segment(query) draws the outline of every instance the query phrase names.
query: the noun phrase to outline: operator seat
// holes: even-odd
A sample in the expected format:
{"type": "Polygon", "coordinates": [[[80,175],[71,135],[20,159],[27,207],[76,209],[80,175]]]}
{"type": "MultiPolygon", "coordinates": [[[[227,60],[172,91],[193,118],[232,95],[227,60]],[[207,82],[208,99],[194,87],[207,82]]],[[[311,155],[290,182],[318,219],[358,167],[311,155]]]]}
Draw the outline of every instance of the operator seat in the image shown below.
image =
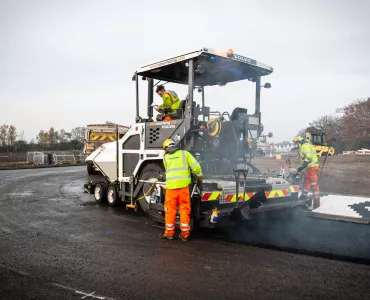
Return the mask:
{"type": "Polygon", "coordinates": [[[248,111],[246,108],[244,108],[236,107],[233,111],[230,117],[231,122],[232,121],[235,121],[239,119],[241,115],[247,115],[248,111]]]}
{"type": "Polygon", "coordinates": [[[166,114],[166,116],[169,116],[175,119],[182,119],[183,117],[184,112],[185,110],[186,100],[181,100],[180,106],[179,107],[176,112],[172,113],[166,114]]]}

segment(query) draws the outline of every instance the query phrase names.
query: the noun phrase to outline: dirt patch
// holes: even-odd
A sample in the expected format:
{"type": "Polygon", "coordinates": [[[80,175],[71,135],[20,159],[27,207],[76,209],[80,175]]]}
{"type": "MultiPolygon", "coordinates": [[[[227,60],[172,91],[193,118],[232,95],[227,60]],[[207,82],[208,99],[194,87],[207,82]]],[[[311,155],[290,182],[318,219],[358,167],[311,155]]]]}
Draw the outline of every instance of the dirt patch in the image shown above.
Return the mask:
{"type": "MultiPolygon", "coordinates": [[[[370,156],[352,155],[340,155],[338,156],[328,157],[327,159],[319,181],[320,185],[321,191],[346,195],[354,195],[370,197],[370,156]]],[[[289,166],[286,162],[287,157],[283,157],[282,160],[277,160],[273,158],[255,158],[251,161],[263,172],[276,172],[278,175],[283,163],[287,174],[289,166]]],[[[296,168],[300,166],[300,162],[298,158],[294,157],[289,157],[292,167],[296,168]]],[[[321,166],[323,162],[323,157],[321,160],[321,166]]]]}

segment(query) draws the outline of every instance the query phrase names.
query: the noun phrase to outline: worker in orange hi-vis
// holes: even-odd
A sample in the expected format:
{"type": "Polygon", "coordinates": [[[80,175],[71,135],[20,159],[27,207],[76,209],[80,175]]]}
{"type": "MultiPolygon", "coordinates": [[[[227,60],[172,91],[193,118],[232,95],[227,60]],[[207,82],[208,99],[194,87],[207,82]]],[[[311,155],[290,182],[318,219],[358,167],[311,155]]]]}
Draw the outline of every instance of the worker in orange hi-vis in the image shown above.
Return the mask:
{"type": "Polygon", "coordinates": [[[174,140],[168,139],[163,143],[163,148],[166,152],[164,156],[163,161],[166,172],[166,190],[164,207],[165,213],[165,231],[159,237],[162,239],[174,240],[176,213],[176,207],[179,206],[180,218],[180,227],[181,231],[179,238],[184,241],[188,240],[190,233],[190,222],[191,202],[190,195],[191,173],[193,173],[201,184],[202,176],[202,171],[200,165],[194,157],[187,151],[176,148],[174,140]]]}
{"type": "Polygon", "coordinates": [[[318,182],[319,163],[319,159],[317,154],[315,148],[302,137],[300,136],[296,136],[293,141],[299,148],[299,154],[302,162],[303,162],[302,166],[297,169],[298,173],[305,169],[306,169],[306,173],[305,177],[304,186],[301,197],[301,199],[306,200],[308,208],[312,210],[313,209],[320,207],[320,192],[318,182]],[[308,193],[311,187],[313,191],[313,204],[308,198],[308,193]]]}

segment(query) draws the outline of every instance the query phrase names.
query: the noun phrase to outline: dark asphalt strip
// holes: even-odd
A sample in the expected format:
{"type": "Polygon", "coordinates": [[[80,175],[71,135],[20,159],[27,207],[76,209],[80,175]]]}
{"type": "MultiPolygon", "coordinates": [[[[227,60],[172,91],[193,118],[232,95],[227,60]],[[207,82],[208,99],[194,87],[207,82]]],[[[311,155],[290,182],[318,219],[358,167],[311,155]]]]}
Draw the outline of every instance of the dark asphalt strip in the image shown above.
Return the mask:
{"type": "MultiPolygon", "coordinates": [[[[328,223],[296,222],[273,222],[269,224],[262,219],[236,230],[225,231],[203,230],[193,234],[193,240],[187,243],[178,240],[172,241],[159,240],[158,235],[162,229],[142,215],[129,214],[122,206],[115,208],[95,204],[93,196],[82,193],[82,185],[87,179],[85,167],[43,171],[29,170],[0,173],[0,299],[83,299],[156,299],[244,299],[363,299],[368,291],[370,274],[370,266],[248,246],[238,243],[232,243],[227,240],[254,243],[262,240],[281,247],[290,245],[308,248],[331,249],[336,239],[339,250],[345,245],[345,251],[349,251],[349,245],[357,246],[366,245],[349,238],[353,230],[345,225],[339,229],[339,235],[333,235],[336,229],[328,223]]],[[[357,234],[358,239],[365,240],[368,234],[364,231],[357,234]]]]}

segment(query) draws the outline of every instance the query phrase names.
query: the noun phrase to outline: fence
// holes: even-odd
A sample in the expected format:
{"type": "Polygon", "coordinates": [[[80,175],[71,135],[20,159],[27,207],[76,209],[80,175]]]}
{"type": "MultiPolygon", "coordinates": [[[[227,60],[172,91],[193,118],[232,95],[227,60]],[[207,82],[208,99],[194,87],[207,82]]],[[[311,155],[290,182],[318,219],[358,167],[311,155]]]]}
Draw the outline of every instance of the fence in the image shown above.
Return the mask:
{"type": "Polygon", "coordinates": [[[73,152],[75,151],[67,152],[63,152],[57,151],[59,152],[27,152],[27,161],[28,163],[32,163],[36,165],[43,165],[70,164],[81,163],[85,161],[86,156],[80,154],[80,152],[73,152]]]}
{"type": "Polygon", "coordinates": [[[360,149],[356,151],[343,151],[343,155],[370,155],[370,149],[367,149],[364,148],[360,149]]]}
{"type": "Polygon", "coordinates": [[[21,153],[3,152],[5,153],[0,153],[0,163],[8,163],[21,162],[25,162],[27,159],[27,154],[25,153],[21,153]]]}

